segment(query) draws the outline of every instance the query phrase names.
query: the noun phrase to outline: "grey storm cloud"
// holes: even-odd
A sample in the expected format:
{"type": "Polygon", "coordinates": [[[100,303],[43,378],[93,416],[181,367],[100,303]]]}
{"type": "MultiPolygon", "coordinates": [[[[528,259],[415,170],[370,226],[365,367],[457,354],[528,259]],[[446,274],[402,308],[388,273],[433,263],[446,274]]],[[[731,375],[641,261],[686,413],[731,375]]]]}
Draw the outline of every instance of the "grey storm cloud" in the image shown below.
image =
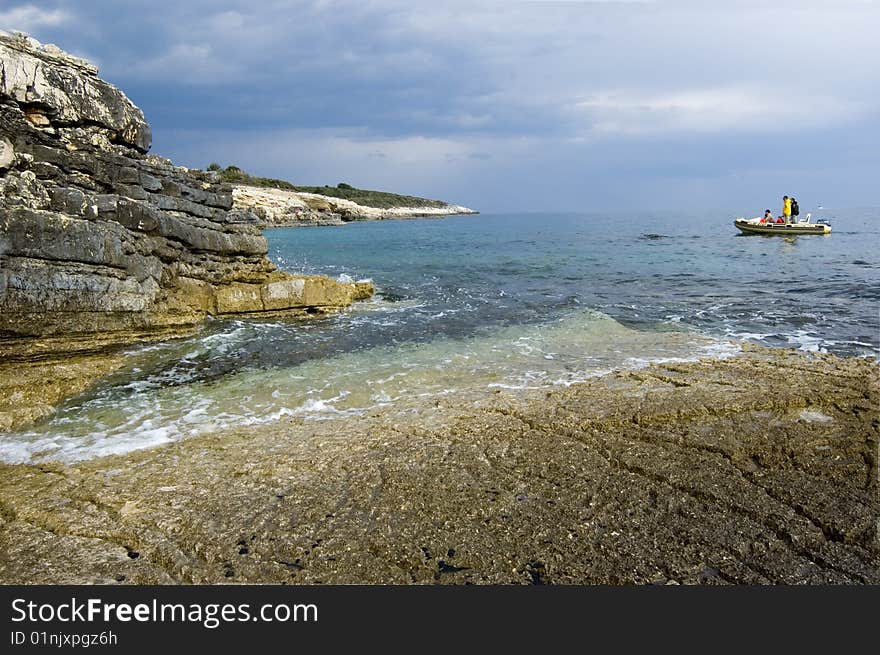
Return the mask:
{"type": "Polygon", "coordinates": [[[220,160],[275,177],[344,179],[491,208],[522,207],[510,200],[503,183],[534,184],[552,196],[560,207],[678,204],[684,200],[764,203],[764,195],[808,181],[823,184],[822,198],[873,193],[880,98],[880,50],[873,44],[880,22],[878,3],[861,1],[733,2],[473,2],[463,3],[228,1],[80,2],[15,0],[0,7],[0,29],[21,29],[93,61],[144,110],[154,129],[154,150],[193,166],[220,160]]]}

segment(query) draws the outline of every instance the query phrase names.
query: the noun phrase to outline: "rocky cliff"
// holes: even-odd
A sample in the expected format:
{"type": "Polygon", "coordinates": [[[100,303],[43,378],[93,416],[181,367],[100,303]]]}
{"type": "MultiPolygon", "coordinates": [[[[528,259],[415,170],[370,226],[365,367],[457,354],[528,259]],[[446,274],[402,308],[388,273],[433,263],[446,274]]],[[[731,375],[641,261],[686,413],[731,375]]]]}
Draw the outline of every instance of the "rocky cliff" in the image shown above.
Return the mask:
{"type": "Polygon", "coordinates": [[[266,257],[267,243],[261,232],[263,221],[252,212],[233,207],[232,186],[215,183],[209,175],[173,165],[169,160],[147,154],[152,134],[142,112],[121,91],[99,78],[95,66],[20,34],[0,35],[0,356],[32,355],[38,351],[73,351],[149,335],[174,334],[196,325],[207,316],[272,311],[319,313],[340,307],[373,293],[369,283],[342,283],[328,278],[295,276],[277,271],[266,257]]]}
{"type": "Polygon", "coordinates": [[[363,220],[377,220],[430,217],[434,218],[462,214],[478,214],[475,210],[456,205],[409,207],[404,206],[385,208],[365,206],[344,198],[336,198],[319,194],[243,185],[235,185],[233,189],[234,207],[254,212],[269,226],[320,225],[341,225],[348,222],[363,220]]]}

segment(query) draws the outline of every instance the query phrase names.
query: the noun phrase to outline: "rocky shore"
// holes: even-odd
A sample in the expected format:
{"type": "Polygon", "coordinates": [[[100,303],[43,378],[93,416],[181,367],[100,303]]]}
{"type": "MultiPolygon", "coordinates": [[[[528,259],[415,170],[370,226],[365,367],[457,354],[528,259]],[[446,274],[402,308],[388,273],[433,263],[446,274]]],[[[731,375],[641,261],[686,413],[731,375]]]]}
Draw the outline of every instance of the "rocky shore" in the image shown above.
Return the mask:
{"type": "Polygon", "coordinates": [[[878,369],[875,361],[749,347],[741,356],[617,373],[584,384],[527,395],[496,393],[414,400],[357,418],[316,423],[293,419],[258,428],[207,435],[155,449],[74,464],[6,465],[0,467],[0,583],[275,583],[730,584],[880,584],[880,499],[878,493],[878,369]]]}
{"type": "MultiPolygon", "coordinates": [[[[0,464],[0,583],[190,583],[721,584],[784,583],[880,584],[880,499],[878,495],[878,370],[877,361],[747,347],[740,357],[620,372],[574,386],[537,392],[467,391],[401,401],[356,417],[316,422],[293,417],[266,425],[203,435],[149,450],[76,463],[0,464]]],[[[321,195],[221,184],[208,172],[192,171],[150,154],[150,129],[141,111],[86,62],[22,35],[0,35],[0,428],[12,430],[51,413],[55,405],[123,365],[122,349],[137,341],[192,334],[209,317],[280,314],[307,317],[333,311],[372,294],[372,284],[282,273],[266,258],[265,226],[326,223],[473,212],[462,207],[373,209],[321,195]]]]}
{"type": "Polygon", "coordinates": [[[347,199],[335,198],[318,194],[242,185],[235,185],[233,190],[234,206],[256,213],[269,227],[327,225],[342,225],[352,221],[412,218],[438,218],[451,215],[478,214],[475,210],[460,206],[449,204],[439,207],[432,206],[379,208],[364,206],[347,199]]]}
{"type": "Polygon", "coordinates": [[[45,414],[69,389],[72,394],[113,367],[113,348],[147,339],[162,339],[192,333],[207,317],[280,312],[303,316],[332,312],[373,294],[370,282],[351,283],[318,276],[298,276],[278,271],[266,255],[265,222],[251,212],[233,206],[233,187],[215,183],[209,174],[176,166],[161,157],[148,154],[152,134],[142,112],[121,91],[98,77],[97,68],[50,45],[44,45],[25,35],[0,35],[0,341],[0,430],[45,414]]]}

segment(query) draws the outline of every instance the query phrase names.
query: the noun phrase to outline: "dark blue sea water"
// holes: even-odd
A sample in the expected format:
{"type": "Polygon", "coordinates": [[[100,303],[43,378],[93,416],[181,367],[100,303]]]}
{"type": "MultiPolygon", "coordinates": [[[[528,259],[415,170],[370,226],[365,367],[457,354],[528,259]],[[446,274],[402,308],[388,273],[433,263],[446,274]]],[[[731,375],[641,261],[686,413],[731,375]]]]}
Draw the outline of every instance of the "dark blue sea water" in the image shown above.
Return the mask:
{"type": "Polygon", "coordinates": [[[73,460],[140,448],[226,427],[261,424],[285,417],[326,420],[357,416],[380,406],[455,393],[477,395],[493,388],[526,389],[569,384],[615,369],[641,367],[652,361],[734,356],[743,342],[877,358],[880,353],[880,209],[821,212],[834,228],[832,235],[788,237],[739,236],[731,216],[688,213],[478,215],[432,220],[366,222],[337,227],[270,229],[270,256],[285,271],[374,280],[377,296],[337,315],[308,321],[273,319],[214,321],[193,338],[133,349],[123,370],[87,393],[66,403],[55,416],[25,432],[0,437],[0,458],[10,461],[73,460]]]}
{"type": "Polygon", "coordinates": [[[452,217],[444,220],[362,223],[339,228],[281,229],[270,233],[271,255],[286,270],[372,278],[386,299],[415,301],[419,304],[397,322],[358,335],[364,343],[398,342],[442,336],[458,337],[490,331],[498,326],[535,323],[562,316],[576,308],[592,308],[636,329],[663,329],[665,324],[678,323],[712,336],[741,338],[774,345],[860,356],[880,353],[880,209],[823,212],[835,229],[830,236],[782,237],[740,236],[728,215],[709,217],[695,213],[593,214],[532,214],[452,217]],[[444,321],[434,320],[443,311],[444,321]]]}

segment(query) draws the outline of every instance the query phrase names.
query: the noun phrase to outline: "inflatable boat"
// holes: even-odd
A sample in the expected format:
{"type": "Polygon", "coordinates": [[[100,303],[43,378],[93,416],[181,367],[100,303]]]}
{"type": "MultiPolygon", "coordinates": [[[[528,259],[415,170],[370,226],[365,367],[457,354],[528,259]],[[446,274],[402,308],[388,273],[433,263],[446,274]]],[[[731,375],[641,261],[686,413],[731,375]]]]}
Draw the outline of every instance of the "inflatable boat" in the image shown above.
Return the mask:
{"type": "Polygon", "coordinates": [[[832,228],[827,221],[819,220],[814,223],[810,222],[810,217],[808,213],[805,220],[795,223],[781,223],[763,222],[762,218],[747,219],[743,218],[735,218],[734,225],[745,234],[784,235],[794,235],[831,234],[832,228]]]}

